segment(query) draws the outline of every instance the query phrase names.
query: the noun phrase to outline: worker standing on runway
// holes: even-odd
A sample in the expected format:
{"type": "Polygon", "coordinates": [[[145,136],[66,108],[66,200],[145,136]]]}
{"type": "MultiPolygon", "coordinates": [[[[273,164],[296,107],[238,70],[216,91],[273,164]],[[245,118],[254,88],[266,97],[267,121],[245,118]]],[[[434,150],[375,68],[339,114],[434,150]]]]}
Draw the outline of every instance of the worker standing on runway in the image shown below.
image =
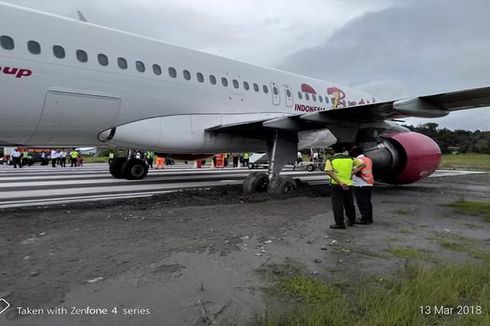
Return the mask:
{"type": "Polygon", "coordinates": [[[250,156],[248,152],[244,152],[246,153],[243,153],[243,167],[247,167],[249,162],[249,156],[250,156]]]}
{"type": "Polygon", "coordinates": [[[56,164],[58,160],[58,154],[56,150],[55,149],[51,150],[50,156],[53,169],[54,168],[56,167],[56,164]]]}
{"type": "Polygon", "coordinates": [[[29,152],[25,149],[23,153],[22,151],[22,160],[21,162],[22,166],[29,165],[29,152]]]}
{"type": "Polygon", "coordinates": [[[65,149],[62,149],[59,154],[59,159],[61,168],[62,167],[66,167],[66,163],[67,153],[65,149]]]}
{"type": "Polygon", "coordinates": [[[150,151],[146,151],[145,155],[148,167],[153,169],[154,153],[150,151]]]}
{"type": "Polygon", "coordinates": [[[19,152],[17,148],[15,148],[11,154],[12,159],[14,167],[16,169],[18,164],[19,168],[22,168],[21,157],[22,154],[19,152]]]}
{"type": "Polygon", "coordinates": [[[113,161],[114,160],[114,156],[115,156],[113,152],[110,152],[108,156],[108,164],[110,165],[113,161]]]}
{"type": "Polygon", "coordinates": [[[239,165],[239,153],[232,153],[233,164],[233,168],[237,168],[239,165]]]}
{"type": "Polygon", "coordinates": [[[372,171],[372,163],[371,159],[365,156],[362,147],[354,146],[350,152],[351,156],[362,161],[364,164],[353,170],[353,178],[354,194],[358,208],[361,214],[361,219],[355,222],[357,224],[369,224],[373,223],[373,212],[371,200],[371,196],[374,179],[372,171]]]}
{"type": "Polygon", "coordinates": [[[70,159],[71,167],[76,167],[77,164],[77,160],[79,155],[78,150],[77,152],[75,148],[74,147],[70,153],[70,159]]]}
{"type": "Polygon", "coordinates": [[[355,210],[353,201],[352,180],[352,171],[357,168],[363,165],[362,161],[355,159],[343,153],[345,149],[342,143],[337,143],[332,146],[335,155],[326,161],[325,166],[325,172],[330,176],[332,208],[334,215],[335,224],[329,226],[333,229],[344,229],[346,228],[344,220],[344,208],[348,220],[347,225],[349,226],[353,226],[355,222],[355,210]]]}

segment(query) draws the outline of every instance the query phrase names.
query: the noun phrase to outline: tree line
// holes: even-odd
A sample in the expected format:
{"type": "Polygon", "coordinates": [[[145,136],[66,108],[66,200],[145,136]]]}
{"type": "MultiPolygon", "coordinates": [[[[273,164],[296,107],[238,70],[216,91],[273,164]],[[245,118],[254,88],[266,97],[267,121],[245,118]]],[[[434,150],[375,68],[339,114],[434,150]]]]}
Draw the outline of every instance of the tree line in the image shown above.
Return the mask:
{"type": "Polygon", "coordinates": [[[446,128],[440,129],[438,123],[426,123],[415,127],[411,125],[403,125],[412,131],[423,134],[435,140],[441,149],[442,153],[449,153],[456,151],[464,153],[468,152],[475,153],[483,153],[490,154],[490,131],[482,131],[478,130],[474,131],[460,130],[455,130],[453,131],[446,128]]]}

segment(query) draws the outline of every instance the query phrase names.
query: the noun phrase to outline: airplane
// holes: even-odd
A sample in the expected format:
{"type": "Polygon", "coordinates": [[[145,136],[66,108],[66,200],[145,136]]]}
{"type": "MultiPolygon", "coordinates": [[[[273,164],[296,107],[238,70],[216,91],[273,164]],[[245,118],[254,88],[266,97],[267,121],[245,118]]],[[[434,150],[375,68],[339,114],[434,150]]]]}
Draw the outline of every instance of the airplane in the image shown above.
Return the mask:
{"type": "MultiPolygon", "coordinates": [[[[148,149],[162,155],[188,160],[204,158],[219,152],[266,152],[270,161],[268,173],[251,173],[244,182],[244,190],[278,192],[293,190],[296,186],[293,179],[279,175],[285,164],[295,161],[298,149],[326,146],[339,142],[360,144],[373,161],[375,178],[388,183],[403,184],[415,182],[432,174],[440,163],[441,153],[437,144],[430,138],[408,130],[392,121],[406,117],[438,118],[457,110],[490,106],[490,87],[457,91],[397,100],[379,102],[372,96],[362,91],[301,75],[241,62],[170,44],[154,39],[6,3],[0,1],[0,144],[30,146],[111,146],[148,149]]],[[[147,175],[148,167],[142,159],[119,157],[108,167],[114,178],[142,179],[147,175]]]]}

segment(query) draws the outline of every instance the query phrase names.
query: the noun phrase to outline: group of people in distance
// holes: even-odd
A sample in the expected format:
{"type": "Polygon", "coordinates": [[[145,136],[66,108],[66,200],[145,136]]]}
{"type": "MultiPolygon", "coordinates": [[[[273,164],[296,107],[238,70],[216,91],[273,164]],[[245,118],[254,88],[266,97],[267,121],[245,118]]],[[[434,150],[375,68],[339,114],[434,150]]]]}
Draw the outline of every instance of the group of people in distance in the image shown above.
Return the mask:
{"type": "Polygon", "coordinates": [[[30,166],[36,162],[40,161],[42,165],[48,165],[50,161],[53,168],[57,166],[66,167],[66,163],[69,158],[71,167],[83,166],[83,157],[78,150],[74,148],[69,152],[64,149],[59,150],[53,149],[50,151],[48,150],[40,152],[38,149],[31,153],[28,149],[21,149],[15,148],[11,154],[12,163],[14,168],[26,166],[30,166]]]}
{"type": "Polygon", "coordinates": [[[71,167],[76,167],[83,166],[84,161],[83,157],[80,153],[75,147],[68,153],[65,149],[59,150],[55,149],[51,150],[50,156],[52,167],[56,167],[58,165],[62,167],[66,167],[67,158],[69,158],[71,167]]]}
{"type": "Polygon", "coordinates": [[[353,226],[356,224],[369,224],[373,223],[373,212],[371,200],[371,194],[374,181],[372,170],[372,161],[365,155],[361,147],[355,146],[348,153],[345,149],[345,145],[337,143],[332,146],[335,155],[325,161],[325,172],[330,176],[332,209],[333,210],[335,223],[329,227],[333,229],[345,229],[346,225],[344,219],[344,209],[347,217],[347,226],[353,226]],[[360,219],[356,220],[356,214],[353,197],[355,197],[361,215],[360,219]]]}

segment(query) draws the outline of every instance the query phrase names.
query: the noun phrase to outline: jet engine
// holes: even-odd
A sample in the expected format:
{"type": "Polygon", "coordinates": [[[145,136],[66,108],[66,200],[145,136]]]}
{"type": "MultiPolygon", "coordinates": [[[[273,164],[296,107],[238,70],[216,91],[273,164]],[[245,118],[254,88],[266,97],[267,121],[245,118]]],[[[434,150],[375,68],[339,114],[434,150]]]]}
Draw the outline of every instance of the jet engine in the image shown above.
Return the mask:
{"type": "Polygon", "coordinates": [[[435,141],[424,135],[413,132],[400,133],[386,134],[382,136],[383,141],[375,147],[365,151],[366,155],[373,161],[373,172],[375,179],[392,184],[407,184],[412,183],[429,176],[438,168],[441,158],[441,152],[439,147],[435,141]]]}

